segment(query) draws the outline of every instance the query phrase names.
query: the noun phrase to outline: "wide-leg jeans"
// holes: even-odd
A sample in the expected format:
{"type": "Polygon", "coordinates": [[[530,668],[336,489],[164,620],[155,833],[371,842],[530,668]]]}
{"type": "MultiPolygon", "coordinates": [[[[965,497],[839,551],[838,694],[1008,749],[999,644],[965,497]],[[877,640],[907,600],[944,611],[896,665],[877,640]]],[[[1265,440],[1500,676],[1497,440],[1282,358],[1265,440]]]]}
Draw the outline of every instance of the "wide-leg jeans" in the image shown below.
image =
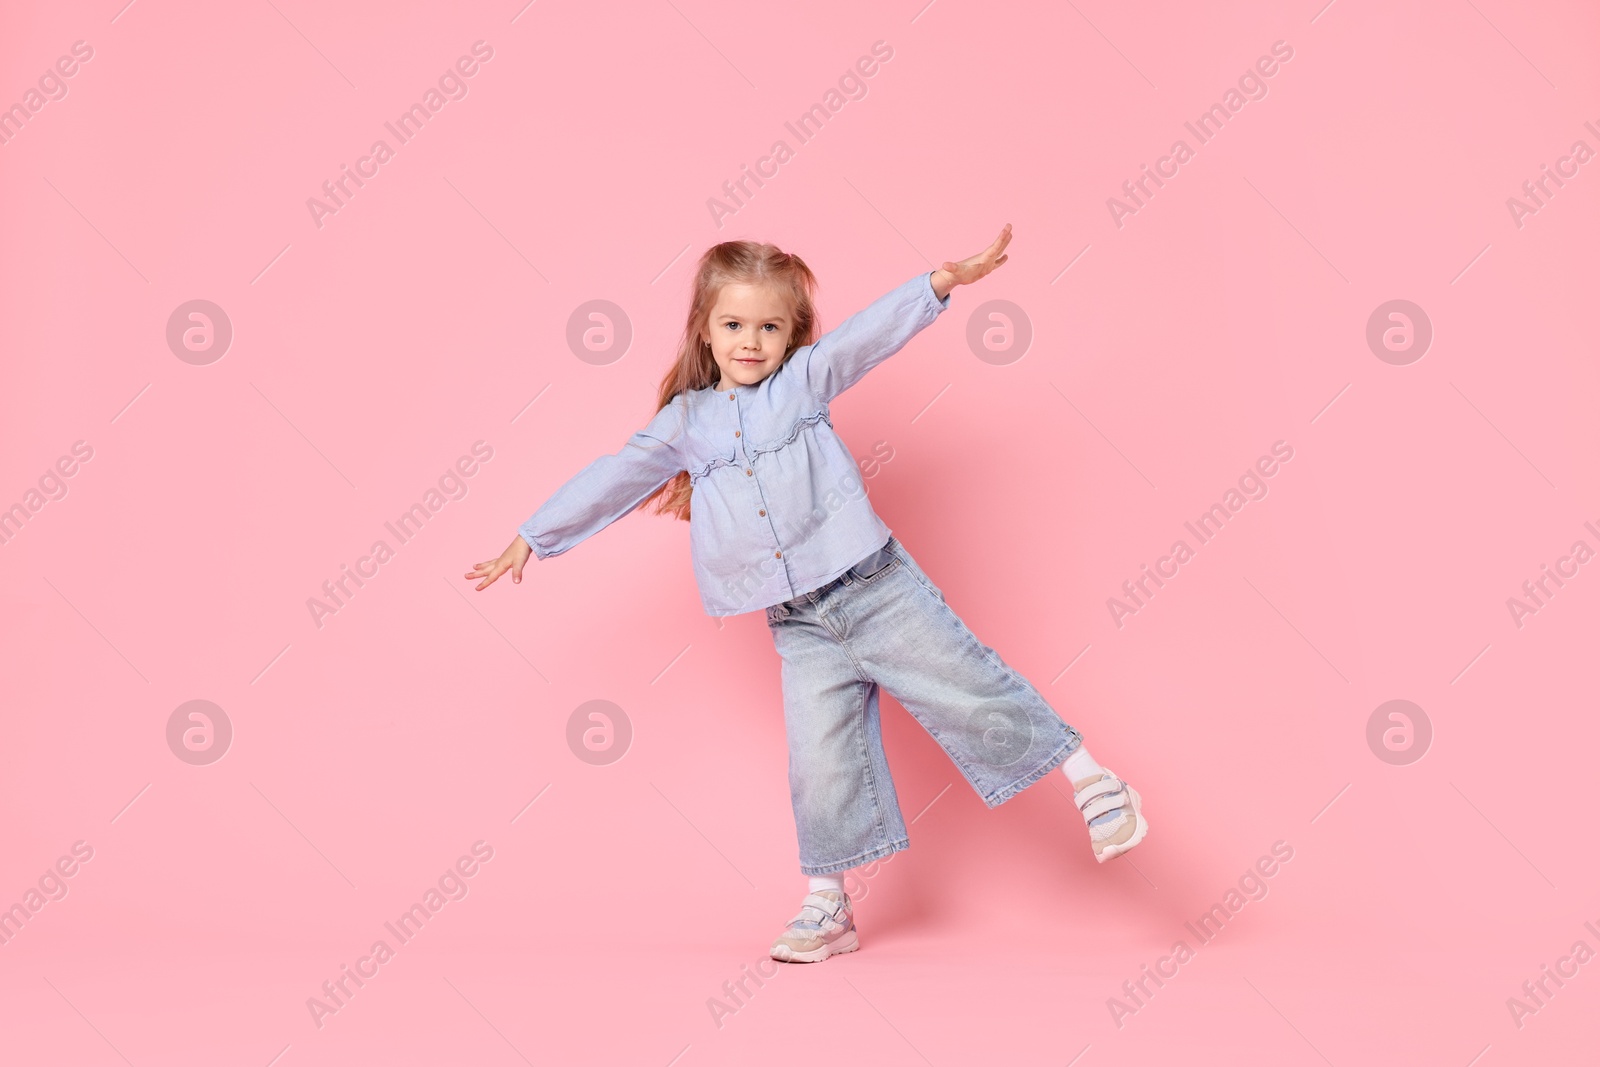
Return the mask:
{"type": "Polygon", "coordinates": [[[1058,766],[1083,741],[1077,730],[1063,721],[1032,684],[973,634],[898,540],[891,536],[886,544],[827,585],[766,609],[767,621],[780,657],[790,782],[802,873],[812,876],[842,871],[909,848],[909,838],[882,745],[879,714],[880,687],[896,698],[937,741],[988,808],[996,807],[1058,766]]]}

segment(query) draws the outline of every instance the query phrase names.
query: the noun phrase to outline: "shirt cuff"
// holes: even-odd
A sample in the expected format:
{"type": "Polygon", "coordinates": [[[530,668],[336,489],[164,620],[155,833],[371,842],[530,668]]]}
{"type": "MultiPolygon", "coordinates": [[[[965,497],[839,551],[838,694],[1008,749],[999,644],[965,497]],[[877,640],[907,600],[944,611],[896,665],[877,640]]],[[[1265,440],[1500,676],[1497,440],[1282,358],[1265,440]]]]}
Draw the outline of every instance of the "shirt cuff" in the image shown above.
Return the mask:
{"type": "Polygon", "coordinates": [[[518,533],[529,546],[536,558],[541,560],[550,556],[550,550],[539,542],[537,538],[524,528],[519,528],[518,533]]]}

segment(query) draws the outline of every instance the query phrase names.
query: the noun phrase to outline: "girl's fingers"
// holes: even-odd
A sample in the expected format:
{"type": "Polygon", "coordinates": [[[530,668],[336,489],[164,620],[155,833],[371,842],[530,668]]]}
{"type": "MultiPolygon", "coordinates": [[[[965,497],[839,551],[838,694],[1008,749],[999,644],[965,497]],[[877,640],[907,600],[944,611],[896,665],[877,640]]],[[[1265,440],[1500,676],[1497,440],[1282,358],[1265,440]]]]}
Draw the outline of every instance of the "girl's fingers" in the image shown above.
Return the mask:
{"type": "MultiPolygon", "coordinates": [[[[481,577],[485,579],[476,586],[474,590],[482,590],[494,582],[506,569],[501,563],[500,559],[485,561],[477,564],[473,571],[467,573],[465,577],[469,579],[481,577]]],[[[515,579],[520,582],[520,575],[515,579]]]]}
{"type": "Polygon", "coordinates": [[[961,282],[969,282],[978,280],[1008,260],[1009,256],[1003,252],[1013,238],[1011,224],[1007,223],[993,243],[984,252],[959,262],[945,260],[940,269],[954,275],[961,282]]]}

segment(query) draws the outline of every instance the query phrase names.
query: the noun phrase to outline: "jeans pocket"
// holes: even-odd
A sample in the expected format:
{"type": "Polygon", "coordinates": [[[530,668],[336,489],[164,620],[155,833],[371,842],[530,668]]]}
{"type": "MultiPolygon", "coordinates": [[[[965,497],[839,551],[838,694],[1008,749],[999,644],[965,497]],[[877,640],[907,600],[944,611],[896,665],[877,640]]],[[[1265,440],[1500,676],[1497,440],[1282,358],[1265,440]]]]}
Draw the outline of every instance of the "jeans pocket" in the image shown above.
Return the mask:
{"type": "Polygon", "coordinates": [[[869,583],[888,573],[901,563],[899,557],[894,554],[890,547],[886,545],[852,567],[850,571],[853,580],[864,583],[869,583]]]}
{"type": "Polygon", "coordinates": [[[902,562],[906,570],[923,588],[943,603],[945,599],[941,589],[926,575],[897,541],[892,539],[887,548],[895,550],[897,562],[902,562]]]}

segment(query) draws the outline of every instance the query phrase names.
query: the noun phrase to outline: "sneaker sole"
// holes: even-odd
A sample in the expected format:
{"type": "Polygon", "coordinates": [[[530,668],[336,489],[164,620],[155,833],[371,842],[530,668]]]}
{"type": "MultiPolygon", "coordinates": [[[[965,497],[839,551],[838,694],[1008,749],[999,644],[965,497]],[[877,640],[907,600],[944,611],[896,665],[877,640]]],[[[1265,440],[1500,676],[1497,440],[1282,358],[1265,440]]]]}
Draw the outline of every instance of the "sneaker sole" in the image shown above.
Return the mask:
{"type": "Polygon", "coordinates": [[[859,946],[856,930],[852,929],[831,943],[827,943],[815,949],[803,952],[792,952],[782,956],[773,953],[770,957],[780,962],[810,963],[823,961],[831,955],[855,951],[859,946]]]}
{"type": "Polygon", "coordinates": [[[1136,790],[1130,785],[1126,785],[1132,804],[1135,820],[1135,829],[1133,834],[1128,840],[1115,845],[1108,846],[1105,850],[1097,854],[1097,861],[1102,863],[1107,860],[1126,853],[1142,841],[1148,830],[1148,824],[1141,812],[1141,799],[1136,790]]]}

